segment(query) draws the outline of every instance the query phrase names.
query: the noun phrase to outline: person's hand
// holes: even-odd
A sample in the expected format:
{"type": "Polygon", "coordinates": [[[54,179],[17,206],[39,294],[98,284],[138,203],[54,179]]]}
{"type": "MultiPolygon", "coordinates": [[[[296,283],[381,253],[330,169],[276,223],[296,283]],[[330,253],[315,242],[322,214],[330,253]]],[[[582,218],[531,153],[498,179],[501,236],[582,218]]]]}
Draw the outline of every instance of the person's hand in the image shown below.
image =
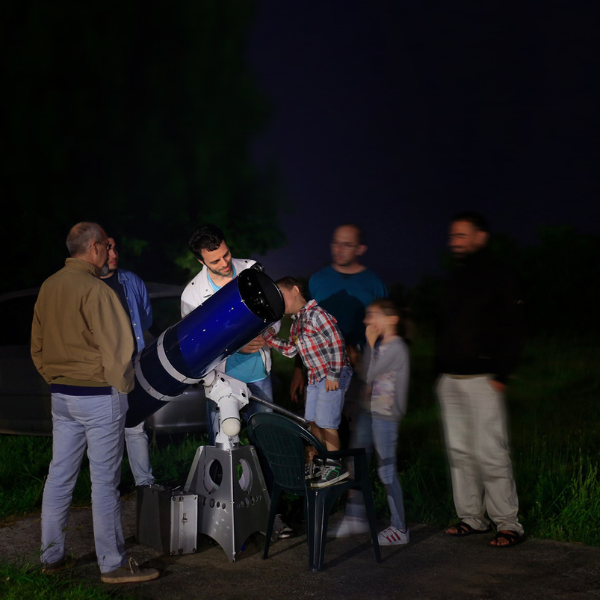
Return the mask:
{"type": "Polygon", "coordinates": [[[490,379],[489,382],[490,386],[497,392],[500,393],[504,393],[506,389],[506,385],[502,383],[492,379],[490,379]]]}
{"type": "Polygon", "coordinates": [[[263,335],[259,335],[246,345],[241,348],[240,352],[244,354],[251,354],[256,352],[266,345],[266,342],[262,336],[263,335]]]}
{"type": "Polygon", "coordinates": [[[371,324],[366,327],[365,333],[367,341],[371,347],[374,347],[377,340],[380,337],[381,333],[380,329],[374,324],[371,324]]]}
{"type": "Polygon", "coordinates": [[[270,327],[262,333],[262,337],[265,341],[266,339],[268,334],[270,334],[275,335],[276,333],[273,327],[270,327]]]}
{"type": "Polygon", "coordinates": [[[299,394],[300,396],[304,393],[305,383],[304,376],[301,368],[295,365],[290,386],[290,393],[292,401],[296,403],[299,402],[299,394]]]}
{"type": "Polygon", "coordinates": [[[339,389],[339,381],[331,381],[328,379],[326,379],[325,384],[325,388],[326,392],[334,391],[339,389]]]}

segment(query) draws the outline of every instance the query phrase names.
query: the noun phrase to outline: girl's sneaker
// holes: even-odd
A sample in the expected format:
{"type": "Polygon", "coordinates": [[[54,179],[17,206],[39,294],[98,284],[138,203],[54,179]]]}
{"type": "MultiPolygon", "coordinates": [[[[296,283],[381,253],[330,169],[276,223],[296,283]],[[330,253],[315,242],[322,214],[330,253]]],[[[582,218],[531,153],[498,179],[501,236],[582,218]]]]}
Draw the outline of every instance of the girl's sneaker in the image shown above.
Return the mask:
{"type": "Polygon", "coordinates": [[[378,542],[380,546],[387,546],[408,544],[410,540],[409,529],[400,530],[392,526],[389,527],[378,534],[378,542]]]}
{"type": "Polygon", "coordinates": [[[339,523],[328,529],[328,534],[330,537],[343,538],[361,534],[369,533],[370,529],[368,521],[358,518],[347,516],[345,515],[339,523]]]}

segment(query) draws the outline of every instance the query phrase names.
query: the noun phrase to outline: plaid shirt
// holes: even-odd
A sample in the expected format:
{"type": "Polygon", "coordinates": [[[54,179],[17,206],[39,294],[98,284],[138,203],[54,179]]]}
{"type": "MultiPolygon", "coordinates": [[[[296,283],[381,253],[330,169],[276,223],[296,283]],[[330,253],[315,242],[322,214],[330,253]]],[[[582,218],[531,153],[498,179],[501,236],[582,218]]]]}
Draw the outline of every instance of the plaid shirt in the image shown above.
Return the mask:
{"type": "Polygon", "coordinates": [[[263,334],[267,344],[287,357],[292,357],[299,353],[304,364],[308,371],[308,381],[310,385],[327,377],[330,381],[338,382],[343,367],[349,366],[343,339],[335,318],[319,306],[315,300],[311,300],[292,318],[293,322],[291,327],[289,340],[284,340],[275,336],[272,332],[268,331],[263,334]]]}

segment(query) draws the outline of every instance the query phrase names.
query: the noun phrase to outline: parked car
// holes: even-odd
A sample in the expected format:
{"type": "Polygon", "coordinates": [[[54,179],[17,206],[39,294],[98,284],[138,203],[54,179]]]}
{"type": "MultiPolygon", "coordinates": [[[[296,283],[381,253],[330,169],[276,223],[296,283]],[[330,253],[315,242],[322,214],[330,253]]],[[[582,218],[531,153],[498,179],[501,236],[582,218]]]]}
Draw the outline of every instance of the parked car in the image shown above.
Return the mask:
{"type": "MultiPolygon", "coordinates": [[[[49,387],[34,367],[30,354],[30,338],[33,309],[39,289],[29,289],[0,295],[0,433],[51,436],[52,424],[49,387]]],[[[206,410],[204,390],[201,385],[193,385],[146,420],[146,426],[157,434],[171,434],[185,432],[206,432],[206,410]]],[[[153,326],[145,333],[146,343],[150,342],[166,329],[180,320],[180,299],[183,287],[148,282],[147,287],[153,310],[153,326]]]]}

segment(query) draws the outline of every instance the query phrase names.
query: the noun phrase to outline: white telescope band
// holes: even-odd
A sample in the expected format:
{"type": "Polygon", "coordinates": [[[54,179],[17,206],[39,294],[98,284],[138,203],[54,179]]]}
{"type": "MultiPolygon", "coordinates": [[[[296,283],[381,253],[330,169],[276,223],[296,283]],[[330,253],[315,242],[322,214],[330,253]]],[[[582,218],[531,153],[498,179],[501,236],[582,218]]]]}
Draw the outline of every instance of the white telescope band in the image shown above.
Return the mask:
{"type": "Polygon", "coordinates": [[[164,336],[170,329],[170,328],[159,336],[157,343],[157,353],[161,364],[167,373],[174,379],[183,383],[192,384],[199,383],[202,379],[191,378],[181,373],[175,369],[169,361],[164,348],[164,336]]]}
{"type": "Polygon", "coordinates": [[[168,396],[159,392],[151,386],[144,376],[140,364],[140,353],[138,353],[134,360],[135,365],[134,366],[137,380],[147,394],[158,400],[170,401],[176,398],[172,396],[168,396]]]}
{"type": "MultiPolygon", "coordinates": [[[[157,355],[162,366],[169,375],[174,379],[183,383],[192,384],[199,383],[203,379],[198,379],[190,378],[182,374],[173,367],[169,361],[164,348],[164,334],[170,330],[168,329],[159,336],[157,343],[157,355]]],[[[144,376],[141,368],[140,361],[141,353],[138,353],[135,358],[135,371],[139,382],[146,393],[158,400],[169,401],[174,400],[177,396],[169,396],[164,394],[153,388],[144,376]]]]}

